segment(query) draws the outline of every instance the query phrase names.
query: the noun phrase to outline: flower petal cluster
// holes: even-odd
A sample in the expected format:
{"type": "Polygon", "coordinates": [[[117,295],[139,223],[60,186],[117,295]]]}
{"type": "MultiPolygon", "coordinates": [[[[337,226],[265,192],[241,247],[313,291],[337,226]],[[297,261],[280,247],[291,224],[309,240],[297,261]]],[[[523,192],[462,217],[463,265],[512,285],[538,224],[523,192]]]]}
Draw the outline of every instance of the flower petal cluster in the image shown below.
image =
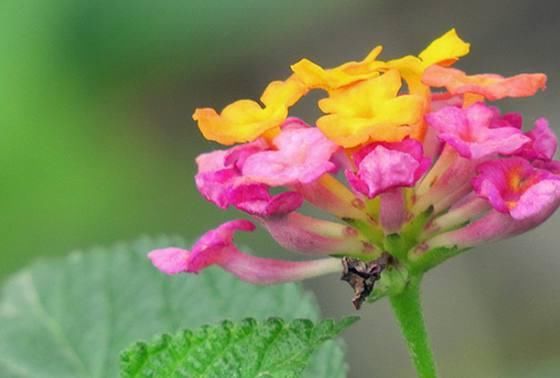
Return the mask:
{"type": "MultiPolygon", "coordinates": [[[[149,256],[155,266],[166,274],[196,273],[210,265],[216,265],[246,281],[265,284],[303,279],[344,269],[344,279],[359,271],[359,282],[368,282],[368,291],[373,287],[372,280],[382,279],[387,271],[392,278],[422,273],[452,256],[479,244],[512,236],[530,230],[543,222],[560,206],[560,161],[554,161],[558,141],[545,118],[536,119],[533,129],[524,132],[520,113],[502,113],[491,101],[532,96],[547,85],[545,74],[522,74],[506,78],[495,74],[467,74],[451,66],[468,53],[470,46],[452,29],[434,41],[420,53],[390,60],[379,60],[382,46],[376,46],[362,61],[352,61],[333,68],[325,68],[305,58],[291,66],[293,73],[287,80],[271,82],[261,97],[261,104],[251,100],[240,100],[227,106],[219,113],[210,108],[197,109],[193,116],[205,138],[231,147],[199,155],[197,161],[196,187],[205,199],[223,209],[234,207],[254,219],[228,222],[204,234],[190,250],[168,248],[152,251],[149,256]],[[282,247],[313,259],[290,261],[256,257],[240,251],[232,239],[237,231],[253,231],[256,223],[265,229],[282,247]],[[311,124],[287,114],[289,109],[311,90],[323,91],[327,96],[318,101],[318,107],[324,114],[311,124]],[[370,269],[376,276],[364,277],[370,269]]],[[[368,297],[363,286],[354,298],[368,297]]]]}
{"type": "Polygon", "coordinates": [[[380,194],[399,187],[412,187],[426,171],[431,163],[430,159],[424,156],[422,144],[416,140],[407,138],[399,142],[391,143],[372,143],[355,153],[353,157],[357,170],[348,169],[345,171],[346,177],[354,191],[362,194],[369,198],[374,198],[380,194]]]}

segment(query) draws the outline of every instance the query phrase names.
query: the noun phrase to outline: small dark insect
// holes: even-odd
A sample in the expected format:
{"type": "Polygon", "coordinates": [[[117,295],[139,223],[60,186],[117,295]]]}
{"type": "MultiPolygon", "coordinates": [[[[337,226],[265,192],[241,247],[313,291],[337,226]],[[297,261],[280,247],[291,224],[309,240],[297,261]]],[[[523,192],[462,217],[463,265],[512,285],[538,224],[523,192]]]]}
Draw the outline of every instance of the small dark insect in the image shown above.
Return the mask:
{"type": "Polygon", "coordinates": [[[383,253],[382,256],[375,260],[367,262],[359,259],[349,257],[345,257],[342,259],[343,269],[341,280],[348,282],[355,292],[351,302],[358,311],[362,304],[372,292],[376,281],[380,278],[382,272],[391,261],[391,257],[388,253],[383,253]]]}

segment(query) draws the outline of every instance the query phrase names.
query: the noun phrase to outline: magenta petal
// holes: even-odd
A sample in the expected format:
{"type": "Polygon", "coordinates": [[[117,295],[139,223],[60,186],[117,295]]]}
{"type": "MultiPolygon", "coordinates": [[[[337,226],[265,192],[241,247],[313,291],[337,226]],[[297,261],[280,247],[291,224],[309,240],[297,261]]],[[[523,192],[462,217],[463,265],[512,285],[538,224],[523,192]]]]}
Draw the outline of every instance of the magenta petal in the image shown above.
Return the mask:
{"type": "Polygon", "coordinates": [[[560,161],[556,160],[547,161],[545,160],[536,160],[532,162],[532,165],[536,168],[546,171],[555,175],[560,176],[560,161]]]}
{"type": "Polygon", "coordinates": [[[187,271],[187,260],[189,251],[177,248],[170,247],[170,248],[159,249],[151,251],[148,256],[152,263],[157,269],[166,274],[172,275],[187,271]]]}
{"type": "Polygon", "coordinates": [[[238,172],[233,168],[227,168],[210,172],[201,172],[195,175],[195,181],[197,188],[204,198],[223,209],[230,207],[231,203],[228,197],[228,192],[236,183],[240,184],[240,178],[238,172]]]}
{"type": "Polygon", "coordinates": [[[522,129],[523,122],[523,118],[521,114],[516,112],[507,113],[499,117],[499,111],[497,117],[492,120],[490,127],[493,128],[508,127],[512,127],[518,129],[522,129]]]}
{"type": "Polygon", "coordinates": [[[407,139],[401,142],[377,144],[371,145],[360,151],[355,154],[355,159],[358,166],[357,172],[345,171],[347,179],[354,190],[372,198],[383,192],[394,188],[406,186],[407,187],[413,186],[429,167],[429,159],[424,158],[422,152],[422,147],[420,143],[411,139],[407,139]]]}
{"type": "Polygon", "coordinates": [[[486,198],[495,209],[504,213],[508,213],[514,218],[519,220],[531,217],[549,206],[560,198],[560,177],[547,171],[535,168],[526,160],[518,157],[487,161],[477,167],[477,175],[473,180],[473,188],[480,197],[486,198]]]}
{"type": "Polygon", "coordinates": [[[506,199],[504,195],[508,189],[508,181],[507,172],[511,167],[512,161],[506,160],[495,160],[480,164],[477,168],[477,175],[473,178],[472,183],[474,191],[481,197],[487,199],[494,209],[503,213],[508,213],[509,209],[506,203],[506,199]]]}
{"type": "Polygon", "coordinates": [[[302,206],[304,201],[303,197],[300,193],[294,192],[286,192],[271,197],[271,198],[262,214],[266,216],[281,216],[292,212],[296,210],[302,206]]]}
{"type": "Polygon", "coordinates": [[[530,138],[530,142],[524,145],[516,154],[530,160],[540,159],[541,160],[551,160],[554,156],[556,152],[558,143],[556,135],[549,126],[548,120],[544,118],[539,118],[535,123],[535,127],[524,135],[530,138]]]}
{"type": "Polygon", "coordinates": [[[298,128],[290,127],[285,129],[273,140],[277,150],[259,152],[249,157],[243,166],[243,175],[257,182],[273,186],[281,186],[299,183],[306,184],[314,181],[325,173],[335,169],[335,165],[329,160],[339,147],[330,141],[316,128],[298,128]]]}
{"type": "Polygon", "coordinates": [[[194,245],[191,252],[188,256],[185,272],[196,273],[205,268],[213,264],[222,265],[226,263],[235,254],[236,248],[233,243],[233,237],[236,231],[241,231],[252,232],[255,228],[254,224],[247,220],[233,220],[225,223],[213,230],[206,232],[194,245]]]}
{"type": "Polygon", "coordinates": [[[279,194],[273,196],[269,194],[268,189],[264,184],[254,184],[250,185],[244,185],[231,190],[228,194],[228,198],[229,202],[234,204],[237,208],[246,212],[252,215],[261,216],[278,216],[283,215],[298,209],[302,205],[304,200],[301,194],[294,192],[287,192],[279,194]]]}
{"type": "Polygon", "coordinates": [[[263,142],[259,141],[238,146],[226,151],[218,151],[200,155],[197,159],[199,171],[195,177],[195,181],[198,189],[205,198],[223,209],[233,206],[252,215],[264,216],[281,215],[292,211],[300,207],[303,202],[303,198],[299,193],[289,192],[273,196],[269,194],[269,186],[242,175],[241,171],[244,165],[251,157],[262,152],[266,147],[263,142]]]}
{"type": "Polygon", "coordinates": [[[195,177],[195,181],[197,188],[204,198],[222,208],[226,208],[234,204],[230,201],[229,194],[230,191],[240,186],[251,184],[251,181],[241,175],[240,167],[247,157],[266,148],[264,141],[258,140],[254,142],[234,147],[228,150],[216,151],[199,155],[196,160],[198,168],[198,171],[195,177]]]}
{"type": "Polygon", "coordinates": [[[301,119],[297,117],[288,117],[281,126],[282,130],[295,129],[310,128],[311,126],[301,119]]]}

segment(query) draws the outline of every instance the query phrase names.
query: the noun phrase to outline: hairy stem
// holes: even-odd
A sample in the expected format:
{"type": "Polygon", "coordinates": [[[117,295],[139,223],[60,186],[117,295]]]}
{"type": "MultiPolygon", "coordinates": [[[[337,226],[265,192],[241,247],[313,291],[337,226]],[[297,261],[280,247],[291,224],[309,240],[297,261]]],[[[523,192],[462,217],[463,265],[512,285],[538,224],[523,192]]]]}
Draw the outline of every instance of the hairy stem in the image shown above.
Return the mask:
{"type": "Polygon", "coordinates": [[[418,377],[423,378],[436,378],[436,369],[429,343],[422,312],[420,300],[420,290],[421,276],[411,277],[410,282],[400,294],[389,297],[392,307],[408,346],[410,356],[417,370],[418,377]]]}

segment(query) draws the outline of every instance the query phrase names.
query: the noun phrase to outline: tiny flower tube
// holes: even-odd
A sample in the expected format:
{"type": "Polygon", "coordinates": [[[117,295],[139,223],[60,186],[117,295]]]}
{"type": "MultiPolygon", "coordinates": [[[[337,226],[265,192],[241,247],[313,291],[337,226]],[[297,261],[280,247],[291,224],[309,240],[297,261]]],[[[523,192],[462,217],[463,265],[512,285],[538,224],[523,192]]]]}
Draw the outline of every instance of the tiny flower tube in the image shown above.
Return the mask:
{"type": "Polygon", "coordinates": [[[457,248],[461,250],[469,248],[486,243],[508,238],[528,231],[538,226],[548,219],[560,205],[560,201],[558,198],[555,202],[551,203],[539,213],[531,217],[521,220],[517,220],[506,214],[492,210],[482,217],[464,227],[451,231],[440,234],[420,244],[410,252],[413,256],[418,257],[424,255],[437,248],[457,248]]]}
{"type": "Polygon", "coordinates": [[[181,273],[198,273],[209,266],[216,265],[233,274],[242,280],[256,284],[269,284],[301,280],[335,272],[341,271],[341,265],[340,260],[332,258],[295,262],[256,257],[244,253],[238,250],[233,243],[233,236],[236,231],[253,231],[255,227],[252,223],[246,220],[235,220],[223,224],[217,228],[206,233],[195,244],[191,251],[175,248],[165,248],[152,251],[148,255],[154,266],[164,273],[171,275],[181,273]]]}
{"type": "Polygon", "coordinates": [[[524,135],[517,127],[491,127],[493,122],[497,118],[495,110],[481,103],[477,103],[465,109],[452,106],[445,107],[435,112],[430,113],[426,116],[426,120],[431,127],[438,131],[439,138],[455,149],[462,157],[470,159],[479,159],[498,154],[510,155],[518,150],[526,143],[530,142],[530,138],[524,135]]]}
{"type": "MultiPolygon", "coordinates": [[[[449,190],[447,194],[443,194],[443,189],[439,194],[437,190],[433,192],[436,197],[432,202],[433,210],[434,214],[439,214],[447,210],[451,207],[458,202],[461,202],[464,198],[469,196],[472,192],[472,188],[468,180],[463,181],[459,182],[461,180],[454,180],[458,184],[452,185],[452,189],[449,190]]],[[[470,170],[465,175],[468,177],[473,177],[469,165],[465,168],[470,170]]],[[[451,173],[449,176],[451,177],[451,173]]]]}
{"type": "Polygon", "coordinates": [[[380,256],[382,251],[370,243],[354,228],[347,225],[311,217],[294,212],[282,217],[273,217],[263,218],[262,222],[271,235],[280,245],[288,250],[310,255],[324,256],[329,255],[340,255],[340,254],[365,257],[369,259],[374,259],[380,256]]]}
{"type": "Polygon", "coordinates": [[[316,180],[324,174],[335,169],[335,164],[330,161],[333,154],[338,150],[338,146],[327,139],[319,129],[306,126],[302,127],[294,127],[295,122],[291,122],[273,139],[273,144],[277,149],[258,152],[254,153],[245,160],[242,170],[243,176],[251,180],[273,186],[284,186],[298,183],[308,184],[316,180]]]}
{"type": "Polygon", "coordinates": [[[379,194],[400,187],[412,187],[426,171],[429,167],[431,161],[423,156],[422,146],[418,141],[408,138],[400,142],[394,143],[377,143],[371,144],[354,154],[354,159],[358,168],[356,173],[346,169],[345,173],[348,181],[354,190],[365,195],[369,198],[373,198],[379,194]]]}
{"type": "Polygon", "coordinates": [[[457,69],[433,65],[424,72],[422,79],[423,83],[431,87],[445,87],[450,94],[455,95],[475,94],[482,96],[488,100],[493,101],[509,97],[524,97],[533,96],[539,90],[545,89],[547,79],[546,75],[540,73],[532,74],[521,74],[511,77],[506,78],[502,76],[494,74],[484,74],[468,76],[464,72],[457,69]]]}
{"type": "Polygon", "coordinates": [[[383,192],[380,196],[380,223],[384,230],[385,234],[389,234],[398,233],[408,217],[408,213],[406,209],[404,194],[402,188],[396,188],[383,192]]]}
{"type": "Polygon", "coordinates": [[[443,151],[444,143],[438,138],[437,133],[433,128],[427,128],[424,138],[423,145],[424,155],[429,159],[434,162],[436,162],[443,151]]]}
{"type": "Polygon", "coordinates": [[[435,162],[424,176],[419,181],[416,186],[415,191],[416,196],[419,197],[425,195],[436,182],[449,168],[453,163],[457,160],[458,156],[457,152],[452,148],[446,145],[444,145],[442,150],[435,162]]]}
{"type": "Polygon", "coordinates": [[[460,156],[450,147],[446,146],[440,157],[434,166],[424,178],[417,188],[415,201],[412,209],[412,213],[418,215],[431,206],[435,207],[433,212],[438,213],[448,208],[471,191],[470,180],[475,173],[476,161],[464,158],[460,156]]]}
{"type": "Polygon", "coordinates": [[[425,233],[427,235],[432,235],[435,233],[439,233],[453,229],[461,225],[469,222],[473,219],[476,218],[491,208],[486,200],[472,195],[468,200],[464,201],[457,206],[453,206],[449,211],[438,217],[429,223],[425,233]]]}
{"type": "Polygon", "coordinates": [[[472,184],[476,193],[481,197],[487,199],[495,210],[511,215],[513,219],[520,220],[533,217],[548,208],[560,199],[560,176],[554,174],[545,170],[534,168],[527,160],[517,157],[504,158],[506,159],[493,160],[480,164],[477,168],[477,175],[473,180],[472,184]]]}
{"type": "Polygon", "coordinates": [[[301,194],[308,202],[316,207],[340,218],[368,221],[371,219],[366,211],[366,205],[364,201],[358,197],[341,182],[333,176],[329,174],[325,174],[316,181],[310,184],[304,185],[298,184],[291,187],[294,190],[301,194]]]}

